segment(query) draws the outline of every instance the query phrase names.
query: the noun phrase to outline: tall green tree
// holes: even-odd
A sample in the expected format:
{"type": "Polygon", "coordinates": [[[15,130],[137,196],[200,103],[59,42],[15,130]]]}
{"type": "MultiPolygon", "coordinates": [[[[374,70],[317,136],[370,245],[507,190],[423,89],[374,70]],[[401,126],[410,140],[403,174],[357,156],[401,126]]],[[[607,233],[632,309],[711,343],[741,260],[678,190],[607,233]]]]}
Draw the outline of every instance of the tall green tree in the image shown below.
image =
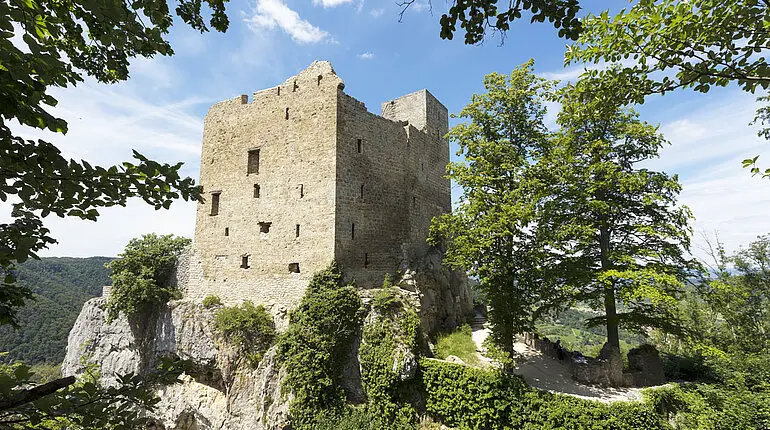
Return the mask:
{"type": "MultiPolygon", "coordinates": [[[[125,1],[121,0],[90,1],[84,0],[12,0],[0,2],[0,202],[12,202],[11,221],[0,225],[0,324],[15,323],[15,311],[33,292],[15,283],[14,267],[55,242],[42,220],[52,214],[94,220],[99,216],[98,208],[125,204],[128,198],[138,196],[157,209],[168,208],[173,200],[179,198],[199,200],[200,193],[192,178],[182,178],[179,174],[181,163],[172,165],[157,163],[134,151],[135,161],[105,167],[93,165],[84,160],[67,160],[53,143],[42,140],[27,140],[17,134],[26,127],[67,133],[67,122],[49,112],[58,103],[50,93],[51,88],[76,86],[86,74],[108,84],[129,78],[129,61],[136,56],[172,55],[173,51],[166,38],[174,18],[166,0],[125,1]],[[11,130],[11,123],[17,123],[22,127],[11,130]]],[[[203,3],[210,8],[209,26],[223,32],[228,26],[224,0],[177,0],[175,14],[196,30],[203,32],[209,29],[203,15],[203,3]]]]}
{"type": "Polygon", "coordinates": [[[493,337],[504,350],[512,352],[513,334],[533,328],[538,315],[563,302],[562,290],[548,281],[550,272],[546,269],[548,250],[539,245],[534,225],[539,192],[538,179],[533,166],[549,147],[548,132],[543,122],[546,111],[543,102],[554,84],[534,75],[532,60],[516,68],[509,76],[494,73],[484,78],[485,93],[473,95],[471,101],[457,116],[469,120],[452,128],[447,137],[459,144],[458,155],[464,156],[464,162],[451,163],[448,168],[449,177],[464,189],[455,212],[433,219],[429,242],[446,247],[446,262],[455,267],[466,268],[479,279],[479,287],[489,300],[493,337]]]}
{"type": "Polygon", "coordinates": [[[638,163],[656,157],[665,140],[656,127],[640,120],[636,112],[624,106],[623,87],[615,83],[584,79],[562,89],[557,97],[563,106],[557,118],[559,130],[553,138],[553,150],[543,161],[542,169],[550,175],[543,183],[548,195],[537,217],[538,227],[549,235],[548,245],[563,256],[563,262],[570,267],[562,273],[578,288],[575,298],[604,313],[588,323],[606,325],[609,345],[619,351],[618,327],[640,330],[650,327],[677,330],[674,310],[689,269],[697,267],[687,256],[691,232],[688,226],[691,214],[687,207],[676,205],[681,188],[677,177],[639,167],[638,163]]]}

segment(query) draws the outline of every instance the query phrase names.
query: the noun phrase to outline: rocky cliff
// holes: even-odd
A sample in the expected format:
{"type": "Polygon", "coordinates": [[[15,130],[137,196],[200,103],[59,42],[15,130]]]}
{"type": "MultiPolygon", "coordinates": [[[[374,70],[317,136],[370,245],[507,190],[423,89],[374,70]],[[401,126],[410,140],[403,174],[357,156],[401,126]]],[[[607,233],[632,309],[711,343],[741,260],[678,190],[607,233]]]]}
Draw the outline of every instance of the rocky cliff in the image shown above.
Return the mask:
{"type": "MultiPolygon", "coordinates": [[[[104,384],[114,384],[118,374],[143,373],[154,368],[160,358],[169,356],[194,362],[194,369],[184,375],[182,383],[166,387],[158,391],[161,401],[155,413],[159,429],[282,429],[288,424],[288,406],[292,395],[281,389],[283,371],[277,361],[275,347],[268,350],[255,370],[214,329],[214,317],[217,307],[207,308],[197,301],[186,299],[171,302],[132,323],[122,316],[114,321],[106,323],[106,298],[97,298],[86,302],[69,336],[67,352],[62,368],[63,375],[76,375],[82,373],[87,363],[94,363],[99,366],[104,384]]],[[[464,276],[441,269],[441,260],[435,258],[427,260],[415,270],[405,270],[403,277],[396,282],[397,289],[416,310],[420,318],[420,329],[425,340],[427,334],[440,330],[450,330],[464,321],[472,306],[464,276]]],[[[360,338],[354,342],[345,371],[344,387],[350,401],[361,402],[365,397],[360,380],[362,371],[358,353],[360,338]]],[[[412,375],[416,362],[407,350],[394,364],[405,377],[412,375]]],[[[365,303],[369,303],[376,290],[361,290],[365,303]]],[[[377,320],[371,314],[367,322],[377,320]]]]}

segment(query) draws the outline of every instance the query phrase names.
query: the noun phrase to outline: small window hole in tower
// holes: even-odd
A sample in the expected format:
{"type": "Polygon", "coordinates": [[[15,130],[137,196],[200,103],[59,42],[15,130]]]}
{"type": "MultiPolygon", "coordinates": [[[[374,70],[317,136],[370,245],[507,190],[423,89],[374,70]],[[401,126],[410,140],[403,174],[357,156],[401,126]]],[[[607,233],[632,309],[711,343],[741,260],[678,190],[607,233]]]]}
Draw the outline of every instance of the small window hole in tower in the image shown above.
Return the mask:
{"type": "Polygon", "coordinates": [[[354,240],[355,238],[355,223],[352,223],[351,226],[351,239],[354,240]]]}
{"type": "Polygon", "coordinates": [[[363,184],[361,184],[360,189],[360,200],[363,200],[364,198],[364,189],[365,185],[363,184]]]}
{"type": "Polygon", "coordinates": [[[362,153],[362,149],[363,143],[361,138],[357,139],[357,151],[358,153],[362,153]]]}
{"type": "Polygon", "coordinates": [[[425,169],[424,166],[424,162],[421,162],[421,169],[424,173],[425,169]]]}
{"type": "Polygon", "coordinates": [[[417,197],[415,196],[413,196],[412,200],[412,204],[413,208],[417,208],[417,197]]]}
{"type": "Polygon", "coordinates": [[[289,263],[288,267],[289,273],[300,273],[299,263],[289,263]]]}
{"type": "Polygon", "coordinates": [[[293,92],[297,92],[295,91],[299,88],[298,87],[297,81],[294,81],[293,84],[293,92]]]}
{"type": "Polygon", "coordinates": [[[270,228],[272,223],[270,222],[259,222],[258,224],[260,228],[260,233],[269,233],[270,228]]]}
{"type": "Polygon", "coordinates": [[[295,227],[295,236],[297,239],[300,235],[300,224],[296,224],[295,227]]]}
{"type": "Polygon", "coordinates": [[[364,256],[364,268],[368,268],[369,264],[369,260],[368,253],[365,253],[364,256]]]}
{"type": "Polygon", "coordinates": [[[260,149],[252,149],[248,151],[247,160],[247,174],[258,174],[259,172],[260,153],[260,149]]]}
{"type": "Polygon", "coordinates": [[[303,198],[304,196],[304,186],[303,184],[299,184],[298,188],[299,190],[299,198],[303,198]]]}
{"type": "Polygon", "coordinates": [[[250,268],[249,261],[249,257],[248,255],[245,255],[241,256],[241,263],[240,268],[245,269],[246,269],[250,268]]]}
{"type": "Polygon", "coordinates": [[[248,95],[244,95],[246,94],[240,96],[241,100],[241,104],[248,104],[249,99],[248,95]]]}
{"type": "Polygon", "coordinates": [[[224,236],[229,236],[229,227],[225,227],[224,232],[224,236]]]}
{"type": "Polygon", "coordinates": [[[289,118],[289,110],[288,106],[285,110],[285,120],[288,120],[289,118]]]}
{"type": "Polygon", "coordinates": [[[216,192],[211,194],[211,207],[210,216],[214,216],[218,215],[219,210],[220,198],[220,192],[216,192]]]}
{"type": "Polygon", "coordinates": [[[277,96],[280,96],[281,91],[281,87],[279,85],[277,88],[277,96]]]}
{"type": "Polygon", "coordinates": [[[254,184],[253,197],[254,198],[260,198],[260,185],[258,184],[254,184]]]}
{"type": "Polygon", "coordinates": [[[322,80],[322,75],[318,75],[317,80],[317,85],[319,85],[319,87],[322,80]]]}

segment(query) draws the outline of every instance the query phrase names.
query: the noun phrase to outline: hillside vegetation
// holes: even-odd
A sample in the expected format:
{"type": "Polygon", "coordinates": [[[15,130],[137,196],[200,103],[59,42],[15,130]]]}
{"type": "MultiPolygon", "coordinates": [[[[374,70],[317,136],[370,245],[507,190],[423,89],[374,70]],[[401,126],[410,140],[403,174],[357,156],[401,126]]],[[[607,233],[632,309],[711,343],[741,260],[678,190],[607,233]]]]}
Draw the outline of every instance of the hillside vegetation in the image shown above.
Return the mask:
{"type": "Polygon", "coordinates": [[[100,295],[102,286],[111,284],[108,269],[103,265],[113,259],[106,257],[74,258],[62,257],[52,257],[39,260],[29,260],[19,266],[19,282],[33,291],[33,300],[28,300],[25,306],[19,310],[19,329],[15,329],[8,325],[0,326],[0,350],[9,352],[0,360],[9,361],[22,360],[29,364],[44,363],[60,363],[64,358],[68,335],[85,301],[100,295]]]}

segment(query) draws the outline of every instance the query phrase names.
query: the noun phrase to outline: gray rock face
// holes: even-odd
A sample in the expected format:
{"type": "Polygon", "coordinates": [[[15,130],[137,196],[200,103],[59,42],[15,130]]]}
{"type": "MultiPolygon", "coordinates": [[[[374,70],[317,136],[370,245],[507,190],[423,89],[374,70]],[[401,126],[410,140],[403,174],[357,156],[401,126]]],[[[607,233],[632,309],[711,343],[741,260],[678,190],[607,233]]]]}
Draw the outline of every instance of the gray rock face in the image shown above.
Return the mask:
{"type": "Polygon", "coordinates": [[[257,369],[251,369],[220,339],[213,329],[214,310],[192,302],[183,300],[173,302],[137,323],[131,323],[123,317],[106,324],[105,299],[97,298],[87,301],[70,334],[67,353],[62,368],[63,375],[76,375],[84,372],[86,363],[95,363],[99,365],[104,384],[114,384],[118,374],[144,372],[153,368],[160,357],[171,356],[191,360],[197,365],[193,375],[184,375],[182,383],[162,388],[158,393],[161,399],[155,413],[159,427],[170,429],[280,429],[285,427],[291,394],[281,394],[282,373],[276,361],[274,348],[267,351],[257,369]]]}

